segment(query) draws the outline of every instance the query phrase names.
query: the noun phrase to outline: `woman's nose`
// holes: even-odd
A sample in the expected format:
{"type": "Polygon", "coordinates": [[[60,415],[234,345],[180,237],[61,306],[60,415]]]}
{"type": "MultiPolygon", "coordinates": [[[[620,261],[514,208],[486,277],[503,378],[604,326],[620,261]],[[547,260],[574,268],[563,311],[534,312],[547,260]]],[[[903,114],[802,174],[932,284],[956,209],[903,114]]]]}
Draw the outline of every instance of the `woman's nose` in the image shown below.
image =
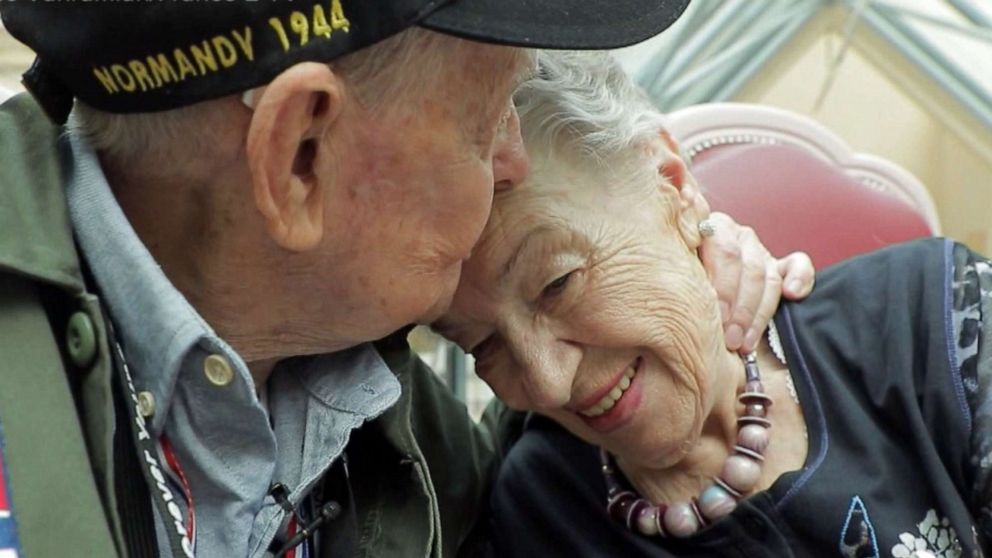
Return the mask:
{"type": "Polygon", "coordinates": [[[527,399],[526,406],[534,410],[546,410],[559,409],[569,404],[574,376],[580,358],[573,354],[578,349],[553,339],[542,339],[540,334],[520,335],[513,343],[513,351],[518,367],[519,390],[527,399]]]}
{"type": "Polygon", "coordinates": [[[501,128],[497,137],[493,153],[493,172],[496,191],[508,190],[519,186],[527,176],[529,168],[529,161],[521,135],[519,118],[515,108],[511,107],[506,123],[501,128]]]}

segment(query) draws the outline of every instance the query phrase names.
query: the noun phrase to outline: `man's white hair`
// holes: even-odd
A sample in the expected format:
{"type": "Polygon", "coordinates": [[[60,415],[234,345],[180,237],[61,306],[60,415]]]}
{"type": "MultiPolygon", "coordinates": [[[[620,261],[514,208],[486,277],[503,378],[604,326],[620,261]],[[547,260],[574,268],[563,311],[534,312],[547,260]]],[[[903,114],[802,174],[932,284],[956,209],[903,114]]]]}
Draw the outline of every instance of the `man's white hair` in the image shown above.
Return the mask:
{"type": "MultiPolygon", "coordinates": [[[[98,110],[80,102],[76,103],[74,120],[69,121],[76,133],[82,134],[97,151],[113,160],[127,163],[172,161],[171,165],[193,154],[208,153],[218,140],[218,131],[225,129],[226,111],[218,104],[226,99],[218,99],[162,112],[129,114],[114,114],[98,110]]],[[[451,43],[456,39],[415,26],[390,38],[331,62],[330,66],[341,73],[356,92],[360,103],[373,110],[382,110],[393,106],[432,85],[452,51],[457,50],[451,43]]]]}
{"type": "Polygon", "coordinates": [[[538,70],[536,75],[521,86],[514,97],[520,119],[524,140],[529,150],[553,153],[559,147],[599,162],[610,159],[632,147],[654,138],[665,128],[665,117],[651,102],[644,91],[634,83],[609,53],[570,51],[543,51],[538,54],[538,70]]]}

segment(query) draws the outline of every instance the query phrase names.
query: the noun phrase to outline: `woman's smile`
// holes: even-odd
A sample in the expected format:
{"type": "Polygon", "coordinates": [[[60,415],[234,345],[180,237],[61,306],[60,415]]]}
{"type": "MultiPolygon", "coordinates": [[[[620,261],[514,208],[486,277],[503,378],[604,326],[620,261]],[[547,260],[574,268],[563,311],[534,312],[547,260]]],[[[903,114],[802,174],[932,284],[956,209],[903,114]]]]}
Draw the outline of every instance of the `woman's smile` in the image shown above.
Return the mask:
{"type": "Polygon", "coordinates": [[[586,405],[581,406],[577,413],[582,420],[592,429],[602,433],[610,432],[626,424],[638,409],[642,398],[641,379],[640,371],[642,367],[643,359],[638,357],[624,370],[616,380],[585,401],[586,405]]]}

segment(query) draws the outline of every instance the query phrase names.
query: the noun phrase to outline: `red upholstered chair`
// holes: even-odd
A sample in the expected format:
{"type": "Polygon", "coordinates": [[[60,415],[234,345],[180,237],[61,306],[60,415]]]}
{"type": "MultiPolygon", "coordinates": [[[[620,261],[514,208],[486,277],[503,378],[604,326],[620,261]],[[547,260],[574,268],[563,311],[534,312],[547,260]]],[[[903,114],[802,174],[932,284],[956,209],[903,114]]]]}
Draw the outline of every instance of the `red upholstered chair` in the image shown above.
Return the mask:
{"type": "Polygon", "coordinates": [[[753,227],[770,251],[778,257],[798,249],[809,253],[818,268],[861,253],[906,240],[939,234],[940,227],[933,201],[924,187],[911,173],[893,163],[874,156],[854,153],[839,137],[808,117],[765,106],[731,103],[721,103],[684,108],[670,114],[670,128],[713,209],[732,215],[738,222],[753,227]]]}

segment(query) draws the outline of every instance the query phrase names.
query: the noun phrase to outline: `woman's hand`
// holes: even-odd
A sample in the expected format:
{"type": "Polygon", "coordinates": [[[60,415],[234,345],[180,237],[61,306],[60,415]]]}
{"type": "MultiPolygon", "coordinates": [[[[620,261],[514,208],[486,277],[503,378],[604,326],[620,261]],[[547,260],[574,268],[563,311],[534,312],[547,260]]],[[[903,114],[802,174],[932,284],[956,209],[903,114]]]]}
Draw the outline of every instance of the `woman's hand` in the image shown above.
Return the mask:
{"type": "Polygon", "coordinates": [[[738,224],[724,213],[713,213],[708,217],[715,227],[715,234],[703,239],[699,252],[700,258],[717,293],[724,327],[727,347],[731,350],[753,350],[757,345],[761,334],[773,316],[782,295],[791,300],[798,300],[807,297],[813,287],[815,271],[809,256],[801,252],[795,252],[781,259],[774,259],[751,228],[738,224]]]}

